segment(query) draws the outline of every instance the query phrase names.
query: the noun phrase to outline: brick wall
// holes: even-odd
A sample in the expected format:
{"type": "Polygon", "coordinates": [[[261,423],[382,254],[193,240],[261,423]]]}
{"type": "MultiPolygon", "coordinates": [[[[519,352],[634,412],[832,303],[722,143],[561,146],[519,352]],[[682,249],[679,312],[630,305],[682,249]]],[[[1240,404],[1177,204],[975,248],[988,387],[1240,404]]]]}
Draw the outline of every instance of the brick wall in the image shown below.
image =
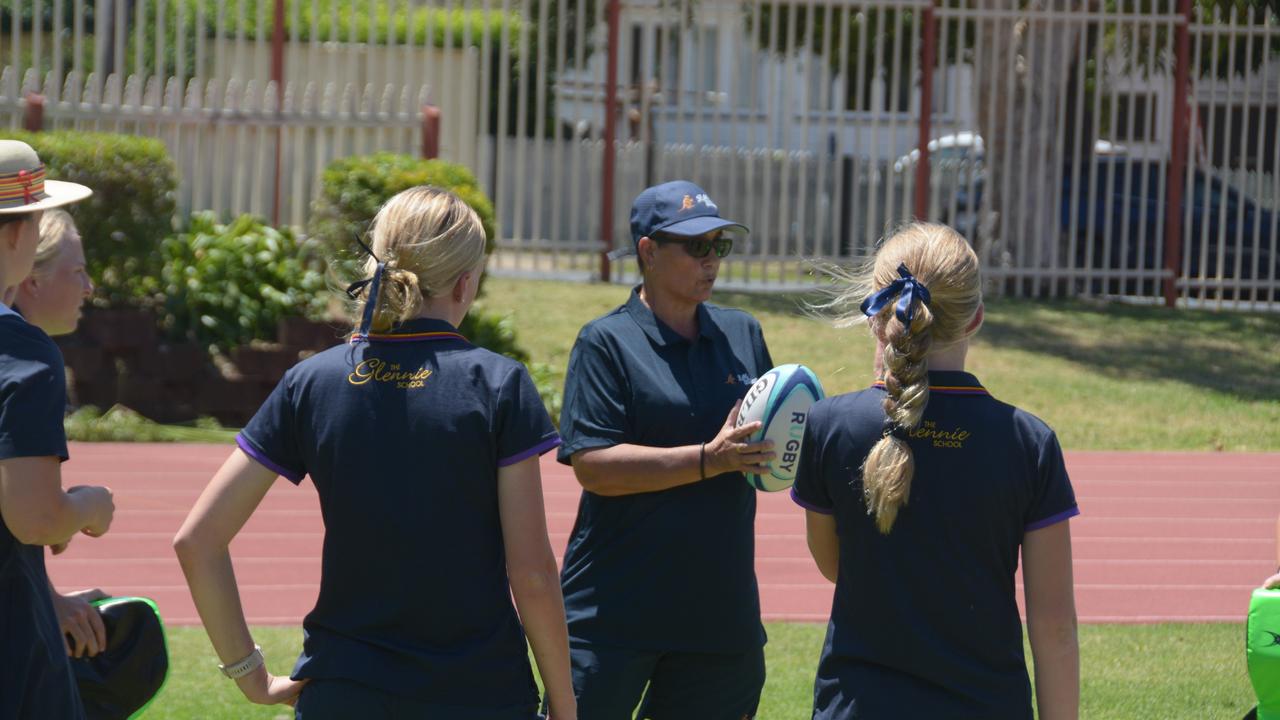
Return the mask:
{"type": "Polygon", "coordinates": [[[202,347],[193,343],[173,343],[162,340],[156,329],[154,316],[144,311],[87,309],[76,333],[58,338],[68,372],[68,391],[72,405],[95,405],[105,410],[116,404],[124,405],[157,422],[182,422],[209,415],[226,425],[240,426],[246,423],[289,367],[315,352],[342,343],[345,326],[316,323],[300,318],[284,318],[278,325],[277,342],[235,348],[222,361],[213,362],[202,347]]]}

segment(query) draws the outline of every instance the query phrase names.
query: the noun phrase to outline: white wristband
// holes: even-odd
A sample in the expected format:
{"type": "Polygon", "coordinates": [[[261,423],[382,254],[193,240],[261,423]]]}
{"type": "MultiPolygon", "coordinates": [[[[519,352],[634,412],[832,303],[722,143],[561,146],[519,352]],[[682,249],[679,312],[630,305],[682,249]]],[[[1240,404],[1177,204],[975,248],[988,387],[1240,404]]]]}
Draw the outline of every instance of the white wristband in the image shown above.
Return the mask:
{"type": "Polygon", "coordinates": [[[252,672],[264,664],[264,658],[261,647],[255,644],[253,652],[243,659],[237,662],[229,664],[219,664],[219,668],[226,677],[233,679],[238,679],[252,672]]]}

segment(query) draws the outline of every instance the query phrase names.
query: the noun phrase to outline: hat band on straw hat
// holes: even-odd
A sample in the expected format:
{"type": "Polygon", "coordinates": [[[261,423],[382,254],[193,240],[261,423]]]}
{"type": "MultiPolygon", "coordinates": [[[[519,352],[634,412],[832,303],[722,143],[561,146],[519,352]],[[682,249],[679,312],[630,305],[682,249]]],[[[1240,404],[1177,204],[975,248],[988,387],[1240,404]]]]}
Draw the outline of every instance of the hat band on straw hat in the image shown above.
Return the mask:
{"type": "Polygon", "coordinates": [[[37,203],[47,198],[45,191],[45,168],[43,164],[32,170],[21,170],[16,173],[0,174],[0,208],[9,209],[17,208],[37,203]]]}

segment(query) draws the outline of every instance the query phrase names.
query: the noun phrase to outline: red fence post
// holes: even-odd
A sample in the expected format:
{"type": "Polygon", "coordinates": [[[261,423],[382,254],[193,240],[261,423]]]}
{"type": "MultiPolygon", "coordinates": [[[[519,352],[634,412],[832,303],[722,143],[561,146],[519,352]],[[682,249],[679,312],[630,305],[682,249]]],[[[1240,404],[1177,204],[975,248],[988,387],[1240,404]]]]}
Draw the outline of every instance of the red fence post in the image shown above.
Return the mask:
{"type": "Polygon", "coordinates": [[[611,273],[609,254],[613,248],[613,208],[615,188],[615,147],[617,96],[618,55],[620,8],[620,0],[608,0],[606,12],[608,25],[608,53],[607,57],[604,120],[601,216],[601,231],[600,280],[607,283],[610,279],[611,273]]]}
{"type": "Polygon", "coordinates": [[[275,0],[274,9],[271,61],[271,76],[276,88],[275,94],[277,121],[275,133],[275,165],[272,210],[272,223],[277,227],[280,223],[282,179],[281,175],[282,159],[282,124],[280,120],[284,94],[284,52],[285,30],[284,26],[285,8],[285,0],[275,0]]]}
{"type": "Polygon", "coordinates": [[[1192,109],[1189,99],[1189,26],[1192,20],[1191,11],[1191,0],[1179,0],[1179,12],[1184,19],[1175,29],[1175,71],[1172,116],[1172,143],[1170,163],[1168,168],[1165,237],[1165,268],[1168,273],[1163,282],[1163,295],[1166,307],[1175,307],[1178,294],[1177,281],[1181,265],[1183,202],[1188,136],[1188,121],[1192,109]]]}
{"type": "Polygon", "coordinates": [[[23,129],[29,132],[38,132],[42,131],[44,122],[43,122],[45,103],[45,99],[43,95],[32,93],[27,93],[24,99],[25,103],[23,118],[23,129]]]}
{"type": "Polygon", "coordinates": [[[923,32],[921,52],[921,69],[920,110],[918,144],[918,160],[916,167],[914,205],[914,214],[918,220],[927,219],[929,202],[930,163],[928,146],[931,132],[931,123],[933,79],[936,51],[936,30],[933,4],[924,8],[922,14],[923,32]]]}
{"type": "Polygon", "coordinates": [[[421,154],[424,159],[437,159],[439,155],[439,143],[441,120],[441,110],[436,106],[428,104],[422,107],[422,147],[421,154]]]}

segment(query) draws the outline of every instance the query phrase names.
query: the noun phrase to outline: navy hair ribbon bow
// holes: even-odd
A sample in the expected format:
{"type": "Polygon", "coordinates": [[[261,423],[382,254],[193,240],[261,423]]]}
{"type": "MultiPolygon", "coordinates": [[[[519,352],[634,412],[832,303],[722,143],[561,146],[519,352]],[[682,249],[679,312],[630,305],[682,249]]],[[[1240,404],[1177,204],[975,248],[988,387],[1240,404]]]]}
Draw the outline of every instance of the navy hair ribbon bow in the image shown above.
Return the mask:
{"type": "Polygon", "coordinates": [[[355,299],[363,287],[369,286],[360,327],[357,336],[362,337],[367,337],[371,326],[379,292],[381,280],[386,266],[385,262],[380,260],[373,251],[360,237],[356,236],[356,240],[366,253],[376,261],[376,268],[374,273],[371,277],[353,282],[345,289],[348,296],[355,299]]]}
{"type": "Polygon", "coordinates": [[[905,264],[900,264],[897,270],[900,277],[881,290],[866,298],[861,305],[861,311],[868,317],[875,316],[897,297],[898,301],[895,308],[895,316],[908,327],[913,322],[917,301],[926,305],[930,303],[930,293],[922,283],[912,275],[905,264]]]}

